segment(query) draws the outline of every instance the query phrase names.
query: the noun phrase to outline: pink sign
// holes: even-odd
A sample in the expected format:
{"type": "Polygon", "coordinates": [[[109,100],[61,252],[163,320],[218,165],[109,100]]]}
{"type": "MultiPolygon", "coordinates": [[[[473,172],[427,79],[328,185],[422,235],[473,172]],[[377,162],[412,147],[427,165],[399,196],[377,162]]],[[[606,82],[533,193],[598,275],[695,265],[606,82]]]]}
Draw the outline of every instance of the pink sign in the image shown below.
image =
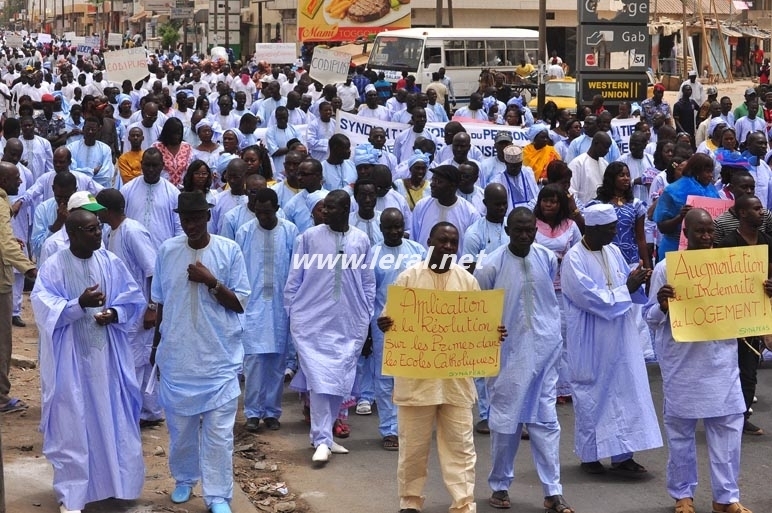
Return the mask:
{"type": "MultiPolygon", "coordinates": [[[[734,200],[726,199],[717,199],[691,195],[687,197],[686,204],[698,208],[706,210],[714,220],[734,205],[734,200]]],[[[679,250],[684,250],[687,246],[687,240],[683,232],[683,227],[682,227],[679,244],[679,250]]]]}

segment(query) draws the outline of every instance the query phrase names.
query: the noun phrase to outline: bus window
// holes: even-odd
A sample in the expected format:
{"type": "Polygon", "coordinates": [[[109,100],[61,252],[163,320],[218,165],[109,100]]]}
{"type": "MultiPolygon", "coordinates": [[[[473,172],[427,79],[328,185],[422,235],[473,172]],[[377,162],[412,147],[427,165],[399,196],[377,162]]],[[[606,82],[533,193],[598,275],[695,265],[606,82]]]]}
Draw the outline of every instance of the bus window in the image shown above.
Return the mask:
{"type": "Polygon", "coordinates": [[[442,49],[438,47],[426,47],[424,50],[424,68],[428,68],[430,64],[441,64],[442,58],[442,49]]]}
{"type": "Polygon", "coordinates": [[[467,49],[466,54],[466,67],[479,67],[484,66],[486,61],[485,56],[485,42],[481,40],[467,40],[466,45],[467,49]]]}
{"type": "MultiPolygon", "coordinates": [[[[504,40],[488,40],[486,43],[486,66],[497,66],[501,64],[505,64],[505,44],[504,40]]],[[[509,62],[507,65],[511,65],[509,62]]]]}
{"type": "Polygon", "coordinates": [[[445,65],[448,67],[465,67],[465,53],[463,40],[446,40],[442,42],[445,49],[445,65]]]}
{"type": "Polygon", "coordinates": [[[416,72],[423,52],[423,39],[404,38],[378,37],[371,53],[371,61],[379,67],[390,69],[404,70],[410,72],[416,72]]]}

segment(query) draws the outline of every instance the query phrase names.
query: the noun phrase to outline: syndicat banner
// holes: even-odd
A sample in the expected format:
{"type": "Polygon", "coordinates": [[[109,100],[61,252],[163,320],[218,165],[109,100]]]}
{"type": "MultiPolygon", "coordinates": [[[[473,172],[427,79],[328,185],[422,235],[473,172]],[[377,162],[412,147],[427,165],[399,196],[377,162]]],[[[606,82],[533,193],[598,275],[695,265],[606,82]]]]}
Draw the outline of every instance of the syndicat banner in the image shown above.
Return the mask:
{"type": "Polygon", "coordinates": [[[366,37],[387,30],[411,28],[411,11],[410,0],[298,0],[298,40],[302,42],[316,41],[325,42],[352,41],[360,37],[366,37]]]}

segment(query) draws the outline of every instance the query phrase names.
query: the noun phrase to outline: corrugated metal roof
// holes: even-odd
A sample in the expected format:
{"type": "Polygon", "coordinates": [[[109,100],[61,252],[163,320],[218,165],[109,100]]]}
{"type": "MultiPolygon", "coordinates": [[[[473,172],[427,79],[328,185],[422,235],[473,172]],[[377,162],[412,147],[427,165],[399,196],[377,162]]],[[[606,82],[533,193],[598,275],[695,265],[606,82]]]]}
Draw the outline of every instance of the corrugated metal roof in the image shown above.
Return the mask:
{"type": "MultiPolygon", "coordinates": [[[[730,15],[730,0],[715,0],[715,4],[716,12],[712,11],[711,0],[676,0],[650,0],[650,10],[655,16],[660,15],[682,15],[684,2],[686,5],[687,15],[699,15],[699,2],[702,2],[702,10],[703,16],[709,16],[714,14],[723,15],[730,15]]],[[[737,13],[733,9],[732,12],[737,13]]]]}

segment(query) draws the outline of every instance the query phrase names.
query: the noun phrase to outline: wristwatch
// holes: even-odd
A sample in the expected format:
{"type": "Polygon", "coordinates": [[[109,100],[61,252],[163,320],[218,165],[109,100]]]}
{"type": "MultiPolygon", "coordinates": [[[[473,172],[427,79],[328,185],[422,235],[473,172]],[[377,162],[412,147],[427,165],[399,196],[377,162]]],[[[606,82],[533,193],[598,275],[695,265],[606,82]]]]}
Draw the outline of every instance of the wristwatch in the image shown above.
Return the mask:
{"type": "Polygon", "coordinates": [[[220,292],[222,285],[222,283],[218,280],[214,286],[208,289],[209,293],[214,296],[215,295],[220,292]]]}

